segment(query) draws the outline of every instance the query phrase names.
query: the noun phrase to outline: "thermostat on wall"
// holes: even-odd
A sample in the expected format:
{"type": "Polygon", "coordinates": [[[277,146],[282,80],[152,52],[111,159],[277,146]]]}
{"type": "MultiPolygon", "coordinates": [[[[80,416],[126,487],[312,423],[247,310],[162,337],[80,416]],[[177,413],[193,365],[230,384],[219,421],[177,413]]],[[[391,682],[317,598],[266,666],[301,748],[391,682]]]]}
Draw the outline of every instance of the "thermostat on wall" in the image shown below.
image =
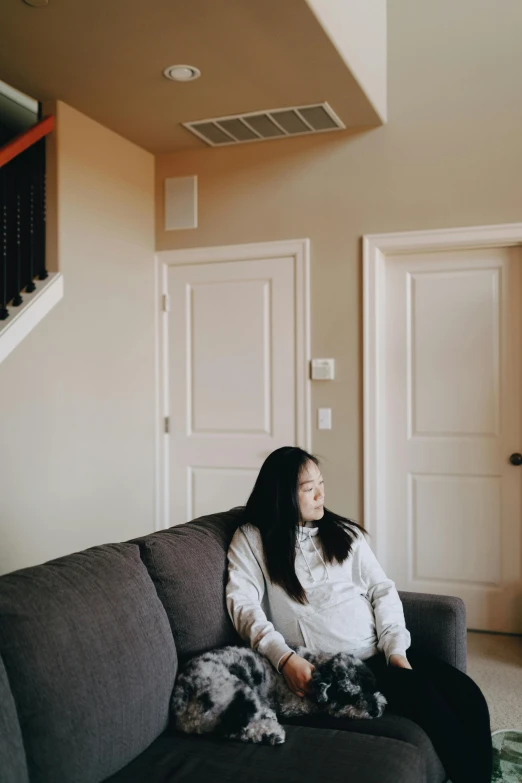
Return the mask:
{"type": "Polygon", "coordinates": [[[333,380],[335,375],[335,361],[332,357],[328,359],[312,359],[311,364],[311,376],[312,380],[333,380]]]}

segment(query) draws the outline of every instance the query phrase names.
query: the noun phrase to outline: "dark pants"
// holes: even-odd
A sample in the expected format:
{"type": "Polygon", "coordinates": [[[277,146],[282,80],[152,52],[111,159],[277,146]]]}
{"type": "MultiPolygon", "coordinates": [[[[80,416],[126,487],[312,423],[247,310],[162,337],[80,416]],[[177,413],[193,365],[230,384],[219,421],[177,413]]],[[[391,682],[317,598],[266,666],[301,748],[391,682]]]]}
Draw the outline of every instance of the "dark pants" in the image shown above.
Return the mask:
{"type": "Polygon", "coordinates": [[[429,737],[452,783],[490,783],[492,771],[492,745],[488,707],[482,692],[472,679],[454,667],[430,655],[411,649],[406,653],[413,670],[402,669],[387,665],[384,655],[377,655],[365,661],[377,678],[378,688],[387,699],[390,711],[408,718],[420,725],[429,737]]]}

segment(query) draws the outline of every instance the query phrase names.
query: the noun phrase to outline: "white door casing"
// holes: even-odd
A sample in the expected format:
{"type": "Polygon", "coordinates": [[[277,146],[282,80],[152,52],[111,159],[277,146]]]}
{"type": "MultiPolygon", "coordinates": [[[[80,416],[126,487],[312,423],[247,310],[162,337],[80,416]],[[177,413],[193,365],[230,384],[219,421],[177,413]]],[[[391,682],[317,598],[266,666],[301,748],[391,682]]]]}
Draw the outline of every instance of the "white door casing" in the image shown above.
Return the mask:
{"type": "Polygon", "coordinates": [[[161,252],[157,255],[163,295],[168,295],[168,312],[161,313],[159,363],[160,388],[158,432],[160,472],[157,527],[167,527],[207,513],[225,510],[246,501],[262,461],[278,446],[295,444],[310,450],[309,326],[309,240],[291,241],[161,252]],[[163,431],[165,416],[169,421],[169,434],[163,431]]]}
{"type": "Polygon", "coordinates": [[[510,465],[509,454],[522,451],[521,381],[522,349],[520,311],[522,303],[522,226],[518,225],[365,237],[365,520],[381,563],[400,589],[461,596],[466,603],[469,628],[522,634],[522,468],[510,465]]]}

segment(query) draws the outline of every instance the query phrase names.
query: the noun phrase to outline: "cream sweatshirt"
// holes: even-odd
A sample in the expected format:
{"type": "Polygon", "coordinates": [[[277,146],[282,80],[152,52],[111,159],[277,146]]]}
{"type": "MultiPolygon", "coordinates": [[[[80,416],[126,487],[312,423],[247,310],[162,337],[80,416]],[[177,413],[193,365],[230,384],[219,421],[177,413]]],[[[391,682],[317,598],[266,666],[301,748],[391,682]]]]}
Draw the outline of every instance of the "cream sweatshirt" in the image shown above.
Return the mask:
{"type": "Polygon", "coordinates": [[[237,529],[228,551],[228,579],[226,591],[227,609],[237,632],[278,669],[280,661],[292,648],[301,645],[313,650],[336,653],[344,650],[363,660],[381,651],[389,658],[392,654],[404,655],[411,642],[411,637],[405,626],[403,607],[393,581],[387,578],[362,533],[358,533],[350,555],[343,564],[325,562],[321,550],[317,527],[302,527],[299,532],[295,563],[296,573],[307,595],[308,604],[302,605],[294,600],[280,587],[271,583],[265,564],[261,537],[257,528],[247,524],[237,529]]]}

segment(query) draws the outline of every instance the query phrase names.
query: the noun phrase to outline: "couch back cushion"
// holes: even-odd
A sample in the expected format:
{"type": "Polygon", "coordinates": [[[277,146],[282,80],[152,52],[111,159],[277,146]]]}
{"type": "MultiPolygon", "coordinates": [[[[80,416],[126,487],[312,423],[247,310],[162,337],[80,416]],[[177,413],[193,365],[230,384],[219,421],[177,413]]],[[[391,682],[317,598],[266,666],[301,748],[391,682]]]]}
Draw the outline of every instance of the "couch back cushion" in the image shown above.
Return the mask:
{"type": "Polygon", "coordinates": [[[138,540],[143,560],[155,585],[170,622],[180,662],[210,649],[231,644],[242,644],[240,637],[236,634],[226,609],[225,592],[227,577],[227,563],[226,554],[232,537],[241,519],[242,509],[236,508],[229,511],[202,517],[196,520],[155,533],[138,540]]]}
{"type": "Polygon", "coordinates": [[[113,544],[94,548],[34,567],[0,577],[0,648],[19,716],[31,783],[58,782],[97,783],[119,770],[147,747],[167,727],[169,702],[177,668],[175,645],[166,615],[140,557],[139,548],[131,544],[113,544]]]}
{"type": "Polygon", "coordinates": [[[3,662],[0,657],[0,780],[4,783],[25,783],[29,781],[25,754],[19,722],[14,701],[3,662]]]}

